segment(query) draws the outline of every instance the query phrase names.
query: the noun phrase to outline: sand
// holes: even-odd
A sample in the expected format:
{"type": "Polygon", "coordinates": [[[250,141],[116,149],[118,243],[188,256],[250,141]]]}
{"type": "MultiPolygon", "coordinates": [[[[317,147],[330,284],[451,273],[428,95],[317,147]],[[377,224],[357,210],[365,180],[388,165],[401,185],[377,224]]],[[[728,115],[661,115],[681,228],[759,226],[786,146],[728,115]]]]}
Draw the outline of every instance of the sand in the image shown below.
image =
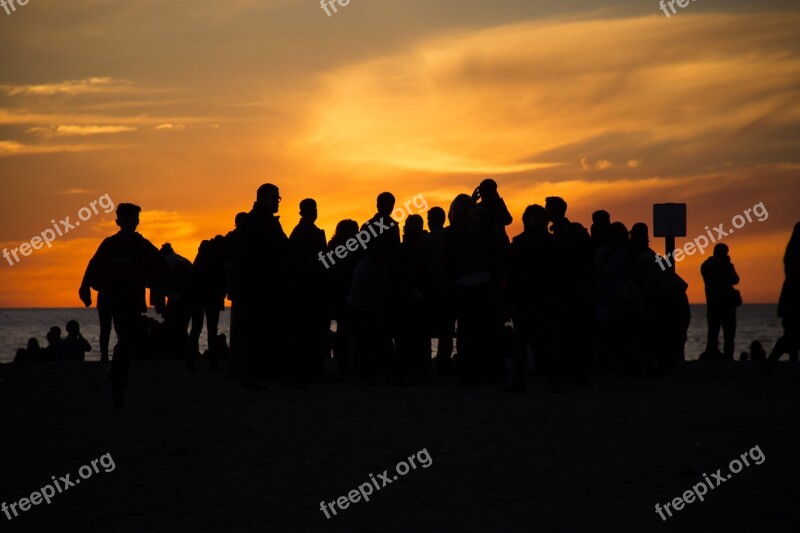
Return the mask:
{"type": "Polygon", "coordinates": [[[0,513],[0,531],[148,532],[153,531],[505,531],[569,532],[628,531],[800,531],[795,489],[800,475],[800,370],[797,365],[780,364],[771,378],[762,378],[749,363],[695,362],[685,364],[670,378],[626,378],[609,375],[595,376],[587,386],[567,385],[561,394],[551,394],[543,380],[529,376],[526,394],[503,394],[500,386],[463,387],[453,378],[441,378],[409,388],[341,382],[314,384],[310,390],[286,390],[271,382],[259,391],[243,390],[222,371],[187,372],[180,361],[135,361],[126,408],[111,408],[103,363],[0,365],[0,403],[3,407],[0,480],[0,502],[12,503],[67,472],[75,480],[79,467],[109,452],[116,463],[113,472],[100,472],[10,521],[0,513]],[[767,459],[748,467],[663,523],[653,507],[674,499],[720,467],[726,473],[730,461],[758,445],[767,459]],[[335,500],[398,462],[426,448],[433,462],[427,469],[419,467],[327,520],[319,502],[335,500]]]}

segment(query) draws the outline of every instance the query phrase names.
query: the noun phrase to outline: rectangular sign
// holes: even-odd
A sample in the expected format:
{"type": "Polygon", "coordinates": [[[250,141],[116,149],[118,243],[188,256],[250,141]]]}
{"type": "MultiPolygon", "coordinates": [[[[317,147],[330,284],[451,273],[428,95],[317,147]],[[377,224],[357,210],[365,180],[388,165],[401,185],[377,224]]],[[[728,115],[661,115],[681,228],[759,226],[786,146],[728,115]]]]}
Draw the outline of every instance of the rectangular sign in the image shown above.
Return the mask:
{"type": "Polygon", "coordinates": [[[686,203],[665,203],[663,204],[653,204],[653,237],[681,237],[686,236],[686,203]]]}

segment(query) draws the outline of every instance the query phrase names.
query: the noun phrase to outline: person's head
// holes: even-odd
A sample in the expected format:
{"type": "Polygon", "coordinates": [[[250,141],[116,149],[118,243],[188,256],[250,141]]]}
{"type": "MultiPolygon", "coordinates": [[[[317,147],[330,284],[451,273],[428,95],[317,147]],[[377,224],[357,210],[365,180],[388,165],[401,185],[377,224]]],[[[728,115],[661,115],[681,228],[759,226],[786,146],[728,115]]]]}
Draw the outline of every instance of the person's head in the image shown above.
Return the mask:
{"type": "Polygon", "coordinates": [[[245,222],[248,216],[248,212],[239,212],[235,217],[235,228],[237,229],[241,229],[241,228],[245,222]]]}
{"type": "Polygon", "coordinates": [[[546,198],[545,207],[548,217],[551,222],[557,222],[563,220],[565,217],[567,209],[567,203],[560,197],[552,196],[546,198]]]}
{"type": "Polygon", "coordinates": [[[525,232],[536,232],[547,231],[548,218],[547,213],[544,207],[538,204],[528,205],[523,214],[522,219],[525,232]]]}
{"type": "Polygon", "coordinates": [[[728,256],[729,248],[726,244],[722,243],[717,243],[713,250],[713,256],[715,257],[722,258],[728,256]]]}
{"type": "Polygon", "coordinates": [[[79,323],[75,320],[71,320],[67,322],[66,326],[66,330],[69,335],[75,335],[80,333],[80,328],[79,323]]]}
{"type": "Polygon", "coordinates": [[[260,186],[257,191],[257,198],[254,206],[259,209],[263,209],[266,213],[274,214],[278,212],[281,199],[278,187],[269,183],[267,183],[260,186]]]}
{"type": "Polygon", "coordinates": [[[122,232],[131,233],[135,231],[139,223],[139,216],[142,208],[132,203],[122,203],[117,206],[116,213],[116,223],[122,232]]]}
{"type": "Polygon", "coordinates": [[[566,227],[563,237],[565,244],[572,246],[586,244],[590,242],[590,237],[586,228],[580,222],[570,222],[566,227]]]}
{"type": "Polygon", "coordinates": [[[427,220],[430,231],[438,230],[443,228],[445,223],[446,217],[445,210],[437,206],[430,209],[427,214],[427,220]]]}
{"type": "Polygon", "coordinates": [[[312,222],[316,221],[318,214],[317,209],[317,205],[315,199],[308,198],[301,201],[299,205],[300,211],[299,213],[302,219],[312,222]]]}
{"type": "Polygon", "coordinates": [[[633,225],[630,231],[630,241],[632,245],[639,247],[646,248],[649,244],[649,232],[648,227],[645,223],[639,222],[633,225]]]}
{"type": "Polygon", "coordinates": [[[499,196],[497,189],[497,184],[492,178],[487,178],[482,181],[478,187],[480,193],[480,197],[484,199],[489,199],[494,198],[499,196]]]}
{"type": "Polygon", "coordinates": [[[393,210],[395,205],[395,198],[393,194],[389,192],[383,192],[378,195],[376,203],[378,214],[385,216],[390,216],[393,210]]]}
{"type": "Polygon", "coordinates": [[[40,350],[40,345],[38,339],[34,337],[32,337],[28,339],[27,345],[27,349],[30,353],[32,351],[36,351],[40,350]]]}
{"type": "Polygon", "coordinates": [[[346,219],[339,222],[336,227],[334,235],[331,240],[331,242],[344,242],[349,239],[355,237],[359,230],[358,223],[354,220],[350,219],[346,219]]]}
{"type": "Polygon", "coordinates": [[[628,243],[629,233],[625,225],[621,222],[614,222],[609,227],[606,236],[606,246],[617,247],[624,246],[628,243]]]}
{"type": "Polygon", "coordinates": [[[423,234],[424,228],[424,222],[422,216],[417,214],[412,214],[407,217],[404,222],[403,231],[404,240],[412,240],[423,234]]]}
{"type": "Polygon", "coordinates": [[[52,326],[49,330],[46,336],[49,346],[57,342],[61,339],[61,329],[56,326],[52,326]]]}
{"type": "Polygon", "coordinates": [[[466,194],[460,194],[455,197],[450,206],[448,215],[448,219],[451,225],[469,215],[473,208],[473,201],[471,196],[466,194]]]}
{"type": "Polygon", "coordinates": [[[160,253],[163,255],[170,255],[175,253],[170,243],[166,242],[168,243],[164,243],[160,249],[160,253]]]}
{"type": "Polygon", "coordinates": [[[610,214],[605,210],[598,210],[592,213],[592,220],[593,224],[603,225],[607,226],[611,224],[610,214]]]}

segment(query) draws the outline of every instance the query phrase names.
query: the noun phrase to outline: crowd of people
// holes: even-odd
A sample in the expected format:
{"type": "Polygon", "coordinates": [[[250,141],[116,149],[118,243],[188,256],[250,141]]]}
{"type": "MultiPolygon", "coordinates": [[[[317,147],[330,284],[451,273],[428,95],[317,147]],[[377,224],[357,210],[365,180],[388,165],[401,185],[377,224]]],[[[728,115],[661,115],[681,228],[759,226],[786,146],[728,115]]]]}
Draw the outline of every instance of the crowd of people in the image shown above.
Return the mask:
{"type": "MultiPolygon", "coordinates": [[[[188,369],[195,369],[204,321],[207,330],[209,366],[216,367],[218,358],[230,356],[230,371],[245,388],[259,388],[262,379],[276,379],[285,387],[306,388],[309,382],[323,379],[327,361],[334,357],[338,374],[397,384],[413,384],[431,375],[431,339],[437,341],[436,375],[458,374],[465,384],[500,383],[507,379],[505,357],[513,358],[509,391],[524,391],[526,371],[548,378],[555,391],[565,382],[582,382],[595,370],[615,370],[627,375],[669,374],[683,358],[690,317],[686,282],[671,269],[659,268],[657,255],[649,246],[648,225],[639,221],[629,229],[603,209],[593,213],[590,229],[568,219],[566,200],[553,196],[526,208],[522,216],[523,231],[511,240],[505,231],[513,219],[493,180],[485,179],[472,194],[458,194],[446,211],[437,205],[427,210],[427,231],[421,214],[405,216],[402,228],[392,217],[396,198],[386,191],[377,197],[376,214],[362,225],[350,219],[340,221],[330,241],[317,225],[317,203],[311,198],[300,202],[300,221],[287,237],[277,216],[281,200],[278,187],[269,183],[259,187],[252,210],[235,216],[235,230],[202,242],[193,262],[177,254],[168,243],[159,249],[137,232],[140,207],[126,203],[117,205],[118,233],[104,240],[89,263],[78,295],[90,307],[94,288],[100,317],[100,358],[109,359],[109,338],[112,322],[118,337],[109,373],[115,405],[123,405],[130,359],[163,353],[186,358],[188,369]],[[217,327],[226,296],[231,300],[230,349],[217,327]],[[163,324],[143,316],[148,286],[151,304],[164,318],[163,324]],[[374,237],[360,248],[349,244],[371,226],[374,237]]],[[[733,359],[739,279],[725,245],[718,242],[711,257],[702,264],[708,307],[708,343],[702,359],[733,359]],[[723,329],[724,349],[718,350],[719,329],[723,329]]],[[[767,363],[787,353],[796,358],[800,317],[799,223],[786,250],[786,277],[779,310],[786,331],[767,363]]],[[[78,348],[89,350],[73,321],[67,340],[49,345],[47,358],[74,358],[78,348]]],[[[29,345],[27,359],[39,358],[37,347],[29,345]]],[[[757,346],[751,358],[762,358],[757,346]]]]}

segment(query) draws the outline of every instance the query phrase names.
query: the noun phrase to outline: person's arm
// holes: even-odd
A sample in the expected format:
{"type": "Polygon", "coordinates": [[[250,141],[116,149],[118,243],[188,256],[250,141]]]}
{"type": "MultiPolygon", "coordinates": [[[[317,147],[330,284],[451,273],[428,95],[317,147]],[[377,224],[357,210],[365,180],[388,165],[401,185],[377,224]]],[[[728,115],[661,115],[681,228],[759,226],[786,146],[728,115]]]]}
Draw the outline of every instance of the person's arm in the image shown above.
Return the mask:
{"type": "Polygon", "coordinates": [[[732,285],[737,285],[740,281],[740,279],[732,263],[730,263],[730,273],[731,281],[732,285]]]}
{"type": "Polygon", "coordinates": [[[498,197],[499,203],[498,201],[499,205],[502,209],[499,214],[499,221],[502,226],[508,226],[513,222],[513,218],[508,209],[503,199],[498,197]]]}
{"type": "Polygon", "coordinates": [[[86,307],[92,306],[91,288],[94,284],[96,290],[99,289],[98,283],[102,275],[101,267],[102,263],[101,258],[105,248],[105,239],[98,248],[94,255],[90,260],[88,264],[78,292],[79,297],[86,307]]]}

